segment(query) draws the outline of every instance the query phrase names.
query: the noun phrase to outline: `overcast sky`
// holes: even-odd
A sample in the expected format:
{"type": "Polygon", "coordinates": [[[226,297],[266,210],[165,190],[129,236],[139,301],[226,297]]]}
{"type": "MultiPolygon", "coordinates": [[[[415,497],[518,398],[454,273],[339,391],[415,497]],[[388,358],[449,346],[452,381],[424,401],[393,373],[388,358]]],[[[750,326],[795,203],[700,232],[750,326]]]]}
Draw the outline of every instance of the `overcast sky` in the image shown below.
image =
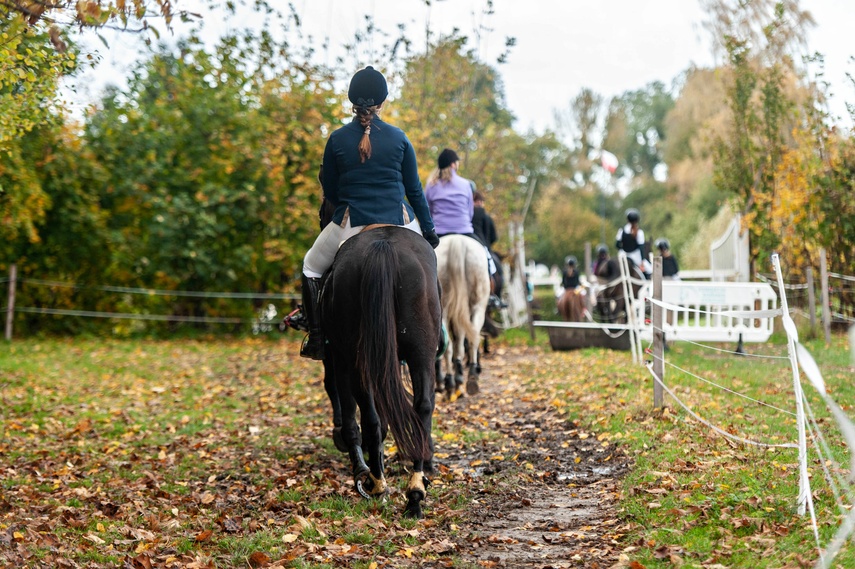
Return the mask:
{"type": "MultiPolygon", "coordinates": [[[[667,84],[690,65],[709,66],[714,63],[708,34],[701,26],[704,16],[696,0],[493,0],[494,14],[485,18],[482,14],[487,0],[434,0],[429,8],[423,0],[292,0],[302,18],[303,31],[319,40],[328,38],[333,52],[319,55],[333,61],[336,47],[352,39],[355,30],[361,29],[366,15],[372,16],[378,27],[394,33],[397,24],[405,24],[417,46],[423,43],[426,24],[435,32],[447,33],[455,27],[470,38],[480,22],[492,30],[483,34],[476,47],[483,60],[493,65],[508,35],[517,38],[507,63],[497,66],[504,82],[507,105],[518,119],[516,126],[522,131],[531,127],[539,131],[553,124],[554,109],[565,109],[580,90],[586,87],[608,97],[644,86],[655,79],[667,84]]],[[[818,24],[809,37],[809,51],[822,53],[826,60],[826,78],[833,84],[832,114],[845,117],[841,124],[850,125],[843,102],[855,103],[855,90],[844,74],[855,70],[849,59],[855,52],[855,43],[852,39],[855,16],[855,2],[848,0],[802,0],[802,7],[811,11],[818,24]]],[[[84,96],[97,97],[105,82],[117,80],[137,49],[126,49],[132,40],[111,40],[111,50],[105,53],[99,73],[90,75],[78,89],[84,96]]],[[[239,19],[209,18],[205,26],[212,35],[247,25],[239,19]]],[[[177,7],[193,7],[197,0],[178,0],[177,7]]]]}

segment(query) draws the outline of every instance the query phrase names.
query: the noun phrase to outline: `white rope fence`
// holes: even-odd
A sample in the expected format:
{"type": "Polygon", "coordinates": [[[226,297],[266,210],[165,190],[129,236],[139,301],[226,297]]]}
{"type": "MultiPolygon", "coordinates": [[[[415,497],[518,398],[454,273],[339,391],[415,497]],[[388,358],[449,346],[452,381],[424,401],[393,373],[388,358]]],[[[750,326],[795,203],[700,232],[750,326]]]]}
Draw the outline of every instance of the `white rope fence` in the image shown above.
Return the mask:
{"type": "MultiPolygon", "coordinates": [[[[17,313],[94,318],[181,323],[244,324],[251,325],[253,333],[272,331],[277,313],[275,305],[269,303],[257,311],[256,317],[251,318],[136,313],[24,306],[12,305],[11,313],[17,313]]],[[[32,278],[16,278],[13,284],[19,283],[34,286],[57,288],[66,288],[124,294],[131,294],[147,296],[222,299],[274,300],[297,300],[301,295],[286,293],[249,292],[230,292],[175,290],[103,285],[90,285],[32,278]]],[[[0,309],[0,313],[9,313],[11,308],[8,304],[0,309]]],[[[0,283],[7,283],[12,280],[8,277],[0,277],[0,283]]],[[[11,330],[7,330],[7,340],[11,335],[11,330]]]]}
{"type": "MultiPolygon", "coordinates": [[[[787,339],[787,356],[756,355],[767,360],[788,360],[791,371],[795,410],[791,411],[747,395],[691,372],[664,359],[664,348],[658,348],[658,353],[645,350],[654,359],[646,364],[654,380],[675,402],[697,421],[716,433],[734,442],[761,447],[798,448],[799,488],[797,503],[799,515],[809,514],[818,554],[815,569],[827,569],[832,567],[836,556],[855,531],[855,499],[852,484],[855,480],[855,425],[828,392],[818,366],[810,353],[799,341],[797,328],[791,317],[787,302],[786,290],[801,290],[801,285],[784,285],[779,258],[774,254],[772,260],[777,280],[774,284],[779,292],[780,308],[769,310],[697,311],[711,316],[745,318],[768,318],[780,316],[787,339]],[[673,387],[666,384],[655,370],[657,361],[691,378],[765,408],[794,418],[797,426],[797,442],[772,443],[741,436],[710,422],[684,402],[673,387]],[[839,513],[844,518],[834,536],[824,549],[821,543],[808,470],[808,438],[833,496],[839,513]],[[801,383],[802,374],[807,378],[834,418],[849,452],[849,479],[845,480],[839,473],[845,469],[836,463],[833,453],[820,428],[820,424],[809,405],[801,383]]],[[[650,297],[651,304],[674,310],[680,307],[650,297]]],[[[728,351],[695,342],[688,342],[704,348],[724,352],[728,351]]],[[[664,376],[664,367],[659,365],[660,374],[664,376]]],[[[658,325],[654,330],[664,332],[658,325]]],[[[739,353],[740,357],[752,355],[739,353]]]]}
{"type": "Polygon", "coordinates": [[[216,292],[156,289],[101,285],[84,285],[55,281],[30,278],[18,278],[17,282],[42,286],[95,290],[110,292],[133,294],[139,294],[149,296],[165,296],[211,298],[247,299],[298,299],[300,295],[283,293],[225,292],[216,292]]]}

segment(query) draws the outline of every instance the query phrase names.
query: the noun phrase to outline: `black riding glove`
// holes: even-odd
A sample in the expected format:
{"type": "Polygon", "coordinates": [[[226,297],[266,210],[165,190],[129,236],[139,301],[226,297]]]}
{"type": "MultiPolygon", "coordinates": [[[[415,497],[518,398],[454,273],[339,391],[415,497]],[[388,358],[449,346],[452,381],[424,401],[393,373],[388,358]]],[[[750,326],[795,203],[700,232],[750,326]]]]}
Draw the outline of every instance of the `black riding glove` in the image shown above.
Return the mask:
{"type": "Polygon", "coordinates": [[[423,233],[424,237],[434,249],[440,244],[440,240],[434,229],[429,231],[423,233]]]}

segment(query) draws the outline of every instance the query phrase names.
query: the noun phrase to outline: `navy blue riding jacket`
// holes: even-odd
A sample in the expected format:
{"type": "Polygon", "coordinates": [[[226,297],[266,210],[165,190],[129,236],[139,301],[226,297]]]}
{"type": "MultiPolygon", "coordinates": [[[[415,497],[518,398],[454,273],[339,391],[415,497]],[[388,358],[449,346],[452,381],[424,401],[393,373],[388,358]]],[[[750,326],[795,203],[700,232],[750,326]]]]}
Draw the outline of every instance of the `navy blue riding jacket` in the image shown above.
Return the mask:
{"type": "Polygon", "coordinates": [[[347,211],[352,227],[380,223],[402,225],[409,223],[417,218],[424,234],[435,229],[419,177],[414,149],[403,131],[376,118],[372,121],[370,139],[372,150],[371,157],[362,163],[359,155],[358,146],[364,130],[357,119],[333,132],[327,141],[323,161],[323,185],[325,197],[336,206],[332,221],[341,224],[347,211]]]}

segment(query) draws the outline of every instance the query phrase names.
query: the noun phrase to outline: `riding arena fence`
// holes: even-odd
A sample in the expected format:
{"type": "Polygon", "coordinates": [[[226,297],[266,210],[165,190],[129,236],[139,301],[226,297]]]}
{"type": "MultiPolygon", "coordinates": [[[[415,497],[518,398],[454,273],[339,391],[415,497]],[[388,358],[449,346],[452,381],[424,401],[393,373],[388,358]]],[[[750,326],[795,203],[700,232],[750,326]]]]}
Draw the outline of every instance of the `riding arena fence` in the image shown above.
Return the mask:
{"type": "MultiPolygon", "coordinates": [[[[799,515],[809,514],[811,527],[816,544],[817,558],[814,567],[824,569],[832,567],[836,556],[855,530],[855,487],[851,484],[855,469],[855,425],[830,394],[818,366],[810,353],[799,341],[799,334],[788,302],[787,287],[784,282],[779,259],[776,253],[772,260],[780,305],[767,299],[771,283],[754,283],[762,286],[755,293],[754,308],[737,309],[741,299],[736,299],[736,305],[714,301],[702,308],[691,309],[705,314],[707,320],[719,322],[735,319],[745,324],[752,322],[779,320],[787,338],[787,355],[758,355],[753,357],[764,358],[763,366],[767,369],[774,360],[786,361],[790,369],[793,389],[793,411],[780,408],[758,399],[753,399],[734,389],[730,389],[671,364],[666,357],[665,346],[671,326],[667,321],[669,315],[675,315],[679,306],[672,303],[679,288],[655,278],[646,300],[651,306],[652,346],[645,351],[651,358],[645,363],[653,378],[654,406],[661,406],[664,391],[691,417],[718,435],[740,445],[797,449],[799,481],[796,503],[799,515]],[[710,423],[683,401],[673,381],[666,382],[665,365],[669,365],[676,377],[698,380],[733,396],[742,397],[775,413],[783,413],[795,419],[796,433],[793,442],[775,443],[737,434],[732,424],[728,428],[710,423]],[[809,467],[809,455],[816,455],[811,464],[819,466],[834,497],[841,521],[834,536],[824,544],[820,538],[809,467]],[[848,470],[837,462],[822,430],[830,428],[827,420],[817,419],[817,413],[811,408],[802,383],[803,376],[811,384],[834,421],[849,453],[848,481],[841,475],[848,470]]],[[[768,388],[776,382],[770,374],[768,388]]],[[[656,269],[661,277],[661,259],[656,269]]],[[[703,346],[718,351],[723,350],[709,346],[703,346]]],[[[752,355],[740,353],[743,358],[752,355]]],[[[788,290],[802,290],[792,287],[788,290]]]]}
{"type": "Polygon", "coordinates": [[[147,321],[175,324],[181,323],[230,325],[249,328],[254,334],[271,331],[278,323],[281,309],[301,297],[297,294],[256,292],[226,292],[179,290],[167,290],[106,285],[84,285],[59,281],[30,278],[17,278],[15,265],[11,265],[9,277],[0,277],[0,284],[7,283],[7,302],[0,312],[5,314],[5,339],[10,342],[13,336],[15,314],[23,314],[68,317],[147,321]],[[89,310],[77,308],[58,308],[46,306],[16,306],[16,291],[19,286],[46,287],[52,289],[73,289],[93,291],[102,294],[139,295],[151,297],[166,297],[204,299],[221,299],[244,300],[252,302],[254,314],[252,318],[224,316],[205,316],[140,312],[124,312],[89,310]],[[279,310],[276,304],[278,300],[279,310]]]}
{"type": "MultiPolygon", "coordinates": [[[[627,322],[623,325],[590,323],[535,322],[550,331],[570,327],[589,329],[599,327],[603,334],[625,334],[630,338],[633,360],[646,366],[653,379],[653,406],[663,408],[665,393],[683,410],[687,418],[705,426],[709,432],[725,438],[738,446],[789,449],[798,455],[798,489],[795,507],[800,515],[808,514],[817,552],[815,568],[826,569],[834,566],[834,559],[855,531],[855,452],[855,425],[832,396],[812,355],[799,341],[799,333],[793,318],[800,310],[789,305],[788,297],[805,295],[809,286],[803,283],[784,283],[778,255],[772,255],[774,274],[757,282],[694,282],[666,281],[661,278],[661,257],[654,258],[654,280],[633,282],[622,259],[621,272],[627,284],[641,284],[627,311],[627,322]],[[708,372],[702,375],[674,364],[667,358],[666,343],[687,342],[720,355],[729,354],[760,362],[769,375],[768,381],[754,397],[743,392],[739,382],[729,381],[726,373],[708,372]],[[763,440],[770,432],[752,428],[765,422],[756,416],[750,424],[717,425],[706,419],[703,409],[693,409],[683,396],[703,388],[715,405],[725,398],[742,398],[754,409],[765,409],[768,413],[785,415],[796,427],[793,433],[776,433],[776,438],[763,440]],[[825,542],[820,538],[812,480],[815,486],[823,477],[835,500],[840,522],[834,536],[825,542]],[[765,343],[777,326],[787,337],[786,353],[781,355],[745,353],[741,342],[765,343]],[[792,410],[762,400],[766,389],[786,390],[787,375],[791,382],[792,410]],[[842,440],[849,454],[849,465],[839,465],[828,442],[830,434],[823,434],[833,426],[837,427],[834,436],[842,440]],[[819,409],[812,409],[803,387],[803,378],[810,384],[826,408],[821,418],[819,409]],[[720,345],[739,341],[736,350],[728,350],[720,345]]],[[[845,283],[855,282],[855,278],[828,272],[827,278],[845,283]]],[[[846,322],[844,313],[837,312],[834,317],[846,322]]],[[[775,352],[770,346],[763,352],[775,352]]]]}

